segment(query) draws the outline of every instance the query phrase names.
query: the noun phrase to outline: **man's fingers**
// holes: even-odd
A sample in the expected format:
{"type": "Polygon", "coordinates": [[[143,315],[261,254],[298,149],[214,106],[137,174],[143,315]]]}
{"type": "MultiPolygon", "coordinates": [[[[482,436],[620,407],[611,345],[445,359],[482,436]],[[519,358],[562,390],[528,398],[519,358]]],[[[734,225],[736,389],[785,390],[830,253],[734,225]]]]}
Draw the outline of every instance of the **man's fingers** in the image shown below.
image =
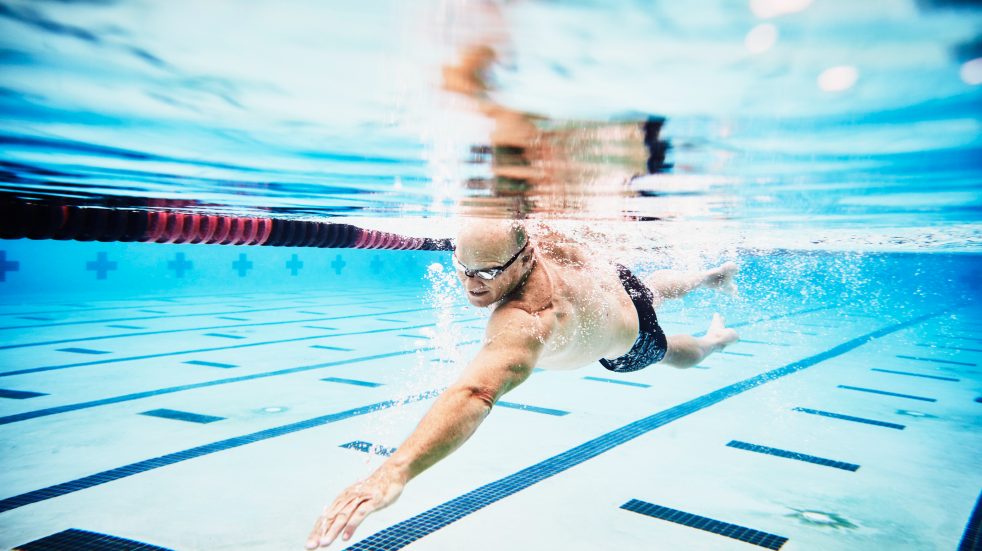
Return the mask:
{"type": "Polygon", "coordinates": [[[341,531],[347,524],[351,516],[355,509],[370,498],[369,496],[358,496],[358,498],[348,503],[342,511],[335,516],[326,534],[321,537],[320,544],[324,546],[330,545],[337,537],[341,531]]]}
{"type": "Polygon", "coordinates": [[[353,511],[343,531],[342,536],[343,540],[348,540],[367,515],[375,511],[375,507],[371,501],[364,501],[353,511]]]}
{"type": "Polygon", "coordinates": [[[347,508],[351,503],[353,501],[360,499],[360,495],[354,492],[353,493],[350,489],[337,498],[327,511],[327,515],[328,520],[335,518],[339,513],[347,508]]]}
{"type": "Polygon", "coordinates": [[[312,531],[308,537],[306,544],[306,549],[316,549],[320,544],[320,540],[323,534],[326,532],[329,525],[329,520],[327,514],[327,508],[326,506],[324,512],[322,515],[317,521],[312,531]]]}

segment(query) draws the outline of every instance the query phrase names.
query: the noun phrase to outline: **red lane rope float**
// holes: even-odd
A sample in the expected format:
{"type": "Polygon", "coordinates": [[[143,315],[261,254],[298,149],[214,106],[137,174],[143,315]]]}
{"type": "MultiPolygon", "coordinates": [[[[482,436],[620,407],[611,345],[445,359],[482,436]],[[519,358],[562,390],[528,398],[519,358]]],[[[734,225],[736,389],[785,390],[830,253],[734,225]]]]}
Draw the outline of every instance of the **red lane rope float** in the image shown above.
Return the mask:
{"type": "Polygon", "coordinates": [[[232,220],[226,217],[217,217],[216,224],[216,231],[206,243],[211,244],[216,244],[220,243],[226,239],[232,228],[232,220]]]}
{"type": "Polygon", "coordinates": [[[256,245],[264,245],[268,239],[272,230],[273,224],[273,220],[268,218],[261,218],[262,228],[257,237],[256,245]]]}
{"type": "Polygon", "coordinates": [[[206,242],[215,233],[216,227],[216,221],[214,216],[206,215],[200,215],[198,227],[196,233],[187,240],[188,243],[195,244],[206,242]]]}

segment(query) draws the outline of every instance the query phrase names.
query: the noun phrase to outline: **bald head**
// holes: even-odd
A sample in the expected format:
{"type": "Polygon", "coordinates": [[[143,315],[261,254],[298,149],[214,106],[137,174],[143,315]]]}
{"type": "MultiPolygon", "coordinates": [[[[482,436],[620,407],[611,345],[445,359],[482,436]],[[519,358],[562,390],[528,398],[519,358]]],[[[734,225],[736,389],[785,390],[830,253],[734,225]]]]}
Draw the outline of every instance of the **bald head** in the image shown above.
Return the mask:
{"type": "Polygon", "coordinates": [[[456,244],[458,259],[468,265],[475,267],[496,265],[506,261],[525,245],[527,238],[527,233],[522,223],[514,220],[488,219],[468,219],[461,227],[458,233],[456,244]]]}

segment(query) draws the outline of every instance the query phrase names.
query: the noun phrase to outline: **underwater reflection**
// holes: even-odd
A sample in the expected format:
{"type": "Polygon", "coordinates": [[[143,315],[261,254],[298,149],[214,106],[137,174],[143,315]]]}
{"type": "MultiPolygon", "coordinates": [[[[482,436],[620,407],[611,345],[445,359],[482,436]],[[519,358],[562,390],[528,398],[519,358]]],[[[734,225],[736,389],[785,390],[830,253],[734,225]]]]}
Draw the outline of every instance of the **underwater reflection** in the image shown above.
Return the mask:
{"type": "Polygon", "coordinates": [[[487,33],[487,26],[474,26],[482,30],[473,35],[478,42],[464,45],[456,59],[442,68],[443,89],[466,98],[465,108],[488,119],[492,123],[487,143],[471,145],[468,163],[489,166],[490,177],[471,177],[464,184],[469,192],[459,205],[464,214],[484,216],[522,216],[540,214],[565,216],[589,211],[595,214],[623,213],[626,209],[617,201],[641,195],[629,186],[636,177],[668,171],[672,166],[665,161],[671,145],[660,136],[666,118],[653,116],[631,116],[629,120],[601,121],[556,119],[514,109],[495,101],[489,73],[500,59],[499,50],[506,47],[503,37],[508,34],[491,6],[486,6],[483,16],[499,26],[499,32],[487,33]],[[598,211],[597,200],[606,205],[598,211]]]}

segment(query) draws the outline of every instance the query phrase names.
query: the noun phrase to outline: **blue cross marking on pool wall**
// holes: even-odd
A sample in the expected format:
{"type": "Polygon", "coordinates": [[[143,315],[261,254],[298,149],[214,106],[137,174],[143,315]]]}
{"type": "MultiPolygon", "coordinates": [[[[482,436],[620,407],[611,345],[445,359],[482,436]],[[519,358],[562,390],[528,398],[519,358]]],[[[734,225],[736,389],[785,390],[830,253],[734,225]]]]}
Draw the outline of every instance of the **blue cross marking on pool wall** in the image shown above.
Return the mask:
{"type": "Polygon", "coordinates": [[[108,271],[116,270],[118,265],[116,261],[108,261],[107,252],[98,252],[96,261],[90,261],[86,263],[86,269],[92,271],[96,271],[96,278],[100,280],[106,279],[108,271]]]}
{"type": "Polygon", "coordinates": [[[335,260],[331,262],[331,266],[335,271],[337,275],[340,275],[342,270],[347,263],[345,262],[340,254],[338,254],[335,259],[335,260]]]}
{"type": "Polygon", "coordinates": [[[370,264],[370,268],[373,273],[377,275],[381,270],[383,263],[380,257],[377,255],[373,257],[373,258],[370,264]]]}
{"type": "Polygon", "coordinates": [[[286,267],[291,271],[291,275],[295,276],[298,275],[299,270],[303,267],[303,262],[299,260],[298,255],[293,253],[290,260],[286,263],[286,267]]]}
{"type": "Polygon", "coordinates": [[[252,269],[253,265],[253,262],[248,260],[246,253],[241,253],[236,261],[232,263],[233,269],[237,270],[240,277],[243,277],[247,275],[248,270],[252,269]]]}
{"type": "Polygon", "coordinates": [[[19,271],[19,262],[15,261],[8,261],[6,257],[6,251],[0,249],[0,282],[6,282],[6,273],[8,272],[19,271]]]}
{"type": "Polygon", "coordinates": [[[193,267],[193,263],[187,260],[186,260],[184,252],[178,252],[176,255],[174,260],[168,262],[168,269],[174,269],[178,278],[182,278],[185,271],[189,270],[193,267]]]}

